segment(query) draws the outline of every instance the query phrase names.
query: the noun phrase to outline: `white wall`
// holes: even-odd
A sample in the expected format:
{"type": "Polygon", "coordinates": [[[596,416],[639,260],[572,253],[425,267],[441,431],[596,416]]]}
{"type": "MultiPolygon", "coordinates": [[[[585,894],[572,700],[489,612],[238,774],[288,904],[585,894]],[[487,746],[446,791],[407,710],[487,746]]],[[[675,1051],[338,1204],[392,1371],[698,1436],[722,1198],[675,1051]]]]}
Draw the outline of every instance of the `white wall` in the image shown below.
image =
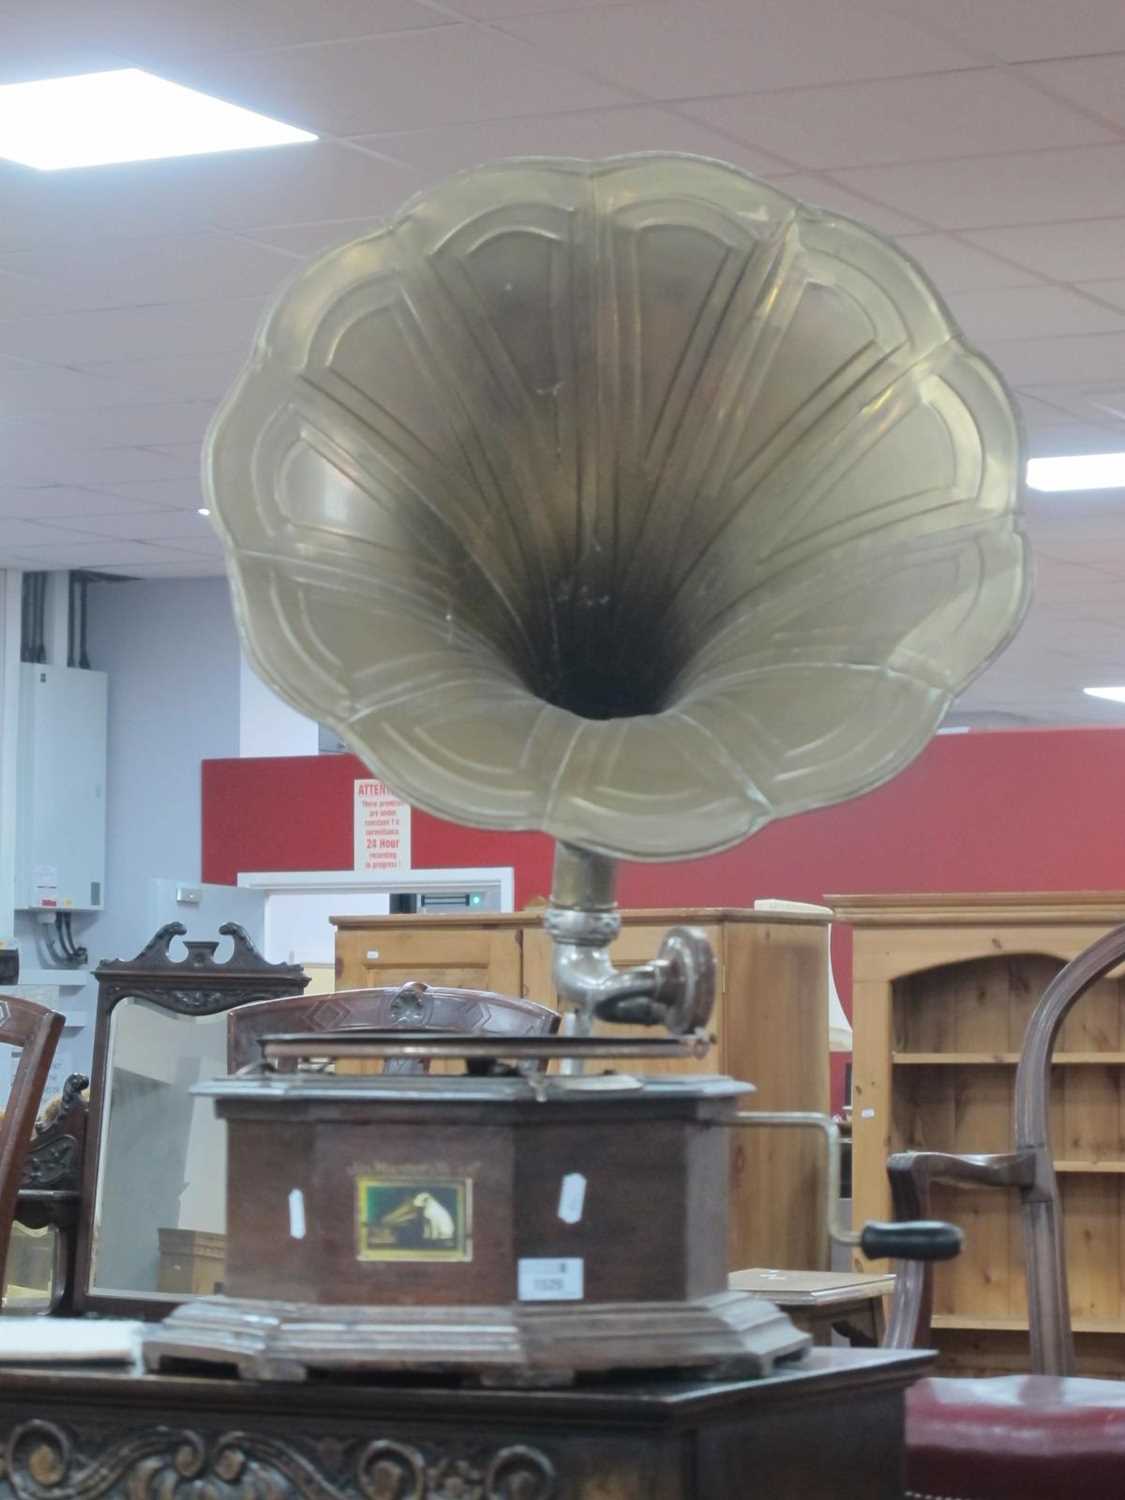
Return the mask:
{"type": "Polygon", "coordinates": [[[302,715],[282,700],[256,674],[243,657],[240,674],[240,718],[238,755],[245,758],[314,755],[318,753],[319,730],[316,722],[302,715]]]}
{"type": "Polygon", "coordinates": [[[16,783],[16,765],[18,741],[19,657],[20,648],[22,575],[19,571],[0,569],[0,832],[0,942],[14,937],[15,861],[15,831],[18,790],[16,783]]]}
{"type": "MultiPolygon", "coordinates": [[[[224,577],[93,584],[89,593],[89,650],[92,666],[109,674],[107,814],[107,859],[104,912],[75,920],[75,937],[89,949],[91,967],[103,959],[133,958],[152,934],[148,883],[156,876],[196,882],[200,879],[201,761],[239,754],[240,651],[224,577]]],[[[74,1066],[85,1066],[92,1037],[88,1026],[75,1050],[74,1066]]],[[[92,983],[83,994],[92,1021],[95,989],[92,983]]],[[[16,918],[26,944],[31,937],[30,919],[16,918]]]]}

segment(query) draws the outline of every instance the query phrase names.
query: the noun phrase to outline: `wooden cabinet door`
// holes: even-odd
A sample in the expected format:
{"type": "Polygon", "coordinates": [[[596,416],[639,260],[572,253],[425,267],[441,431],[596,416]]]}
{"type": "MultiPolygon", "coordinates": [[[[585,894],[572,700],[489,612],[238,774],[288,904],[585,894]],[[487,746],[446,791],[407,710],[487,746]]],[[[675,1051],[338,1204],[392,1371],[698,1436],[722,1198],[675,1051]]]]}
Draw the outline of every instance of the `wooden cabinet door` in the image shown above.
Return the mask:
{"type": "MultiPolygon", "coordinates": [[[[522,929],[517,925],[491,926],[471,921],[445,920],[440,927],[406,915],[401,925],[338,929],[336,941],[336,989],[392,987],[416,980],[435,986],[488,991],[518,997],[522,988],[522,929]]],[[[382,1072],[381,1061],[338,1061],[336,1073],[371,1074],[382,1072]]],[[[460,1073],[460,1062],[436,1060],[430,1064],[433,1073],[460,1073]]]]}
{"type": "Polygon", "coordinates": [[[337,934],[337,989],[396,986],[415,979],[436,986],[482,990],[519,997],[522,987],[522,929],[516,925],[493,926],[467,921],[462,925],[447,921],[439,928],[406,916],[399,927],[341,928],[337,934]]]}

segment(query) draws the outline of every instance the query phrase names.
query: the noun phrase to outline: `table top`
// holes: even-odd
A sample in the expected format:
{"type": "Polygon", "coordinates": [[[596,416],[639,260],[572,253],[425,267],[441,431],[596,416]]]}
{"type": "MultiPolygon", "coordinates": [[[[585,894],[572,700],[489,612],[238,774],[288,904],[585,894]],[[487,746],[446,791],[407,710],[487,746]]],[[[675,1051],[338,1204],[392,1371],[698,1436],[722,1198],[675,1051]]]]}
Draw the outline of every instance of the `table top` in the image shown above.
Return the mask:
{"type": "Polygon", "coordinates": [[[31,1408],[43,1418],[76,1405],[109,1405],[139,1417],[146,1408],[167,1415],[218,1413],[226,1420],[240,1412],[369,1419],[376,1415],[515,1417],[534,1415],[536,1422],[610,1418],[661,1424],[695,1420],[704,1412],[723,1407],[761,1408],[843,1391],[904,1388],[924,1372],[935,1356],[931,1351],[822,1349],[784,1365],[772,1377],[725,1382],[620,1378],[555,1390],[486,1389],[422,1383],[402,1384],[319,1380],[308,1383],[263,1383],[211,1375],[139,1374],[127,1369],[74,1364],[67,1366],[0,1366],[0,1404],[11,1418],[19,1408],[31,1408]]]}
{"type": "Polygon", "coordinates": [[[781,1270],[762,1268],[751,1268],[730,1273],[729,1287],[766,1298],[783,1307],[811,1307],[876,1300],[894,1293],[895,1277],[892,1273],[877,1274],[822,1271],[781,1270]]]}

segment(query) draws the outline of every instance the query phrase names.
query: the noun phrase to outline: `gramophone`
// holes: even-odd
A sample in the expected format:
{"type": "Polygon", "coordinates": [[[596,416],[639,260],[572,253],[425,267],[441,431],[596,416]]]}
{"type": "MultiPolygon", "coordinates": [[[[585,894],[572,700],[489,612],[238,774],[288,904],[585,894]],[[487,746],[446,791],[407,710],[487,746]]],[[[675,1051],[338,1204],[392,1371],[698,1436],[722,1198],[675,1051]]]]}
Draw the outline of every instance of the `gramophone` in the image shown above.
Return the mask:
{"type": "MultiPolygon", "coordinates": [[[[1017,512],[1021,464],[1017,419],[996,371],[966,347],[922,272],[892,243],[714,161],[654,157],[506,162],[460,175],[415,199],[381,230],[318,259],[281,296],[209,435],[205,472],[212,516],[225,543],[244,649],[261,676],[296,708],[328,725],[406,800],[459,824],[548,831],[558,843],[547,927],[555,943],[554,982],[567,1019],[559,1038],[507,1040],[399,1032],[273,1037],[248,1073],[204,1086],[231,1127],[226,1295],[182,1306],[147,1342],[150,1365],[180,1355],[232,1361],[248,1374],[297,1377],[312,1368],[454,1370],[493,1380],[559,1381],[593,1368],[765,1371],[807,1343],[772,1306],[727,1289],[724,1251],[727,1147],[736,1126],[781,1120],[738,1110],[751,1085],[728,1079],[631,1074],[630,1059],[701,1054],[713,995],[713,959],[701,932],[675,928],[649,963],[621,972],[612,965],[615,860],[687,858],[728,848],[775,818],[842,801],[887,781],[925,746],[952,699],[1013,634],[1024,607],[1028,574],[1017,512]],[[329,1076],[310,1061],[340,1056],[461,1060],[464,1074],[329,1076]],[[651,1027],[653,1037],[593,1035],[595,1019],[651,1027]]],[[[950,1226],[867,1226],[867,1253],[942,1257],[958,1247],[950,1226]]]]}

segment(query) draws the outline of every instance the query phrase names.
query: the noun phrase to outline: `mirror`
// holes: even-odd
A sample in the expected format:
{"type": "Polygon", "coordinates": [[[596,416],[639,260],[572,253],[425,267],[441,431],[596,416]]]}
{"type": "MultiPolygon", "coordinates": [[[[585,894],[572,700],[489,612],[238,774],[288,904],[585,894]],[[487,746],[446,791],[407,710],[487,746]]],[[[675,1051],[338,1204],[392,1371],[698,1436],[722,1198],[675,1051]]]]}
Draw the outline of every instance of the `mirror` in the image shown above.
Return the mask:
{"type": "Polygon", "coordinates": [[[226,1074],[226,1015],[221,1013],[207,1016],[175,1014],[144,998],[126,997],[115,1008],[110,1018],[109,1043],[100,1125],[103,1146],[95,1189],[91,1291],[116,1297],[140,1294],[180,1300],[184,1292],[209,1293],[222,1290],[226,1179],[226,1126],[216,1118],[213,1101],[192,1096],[193,1085],[226,1074]]]}
{"type": "Polygon", "coordinates": [[[42,1315],[50,1310],[55,1299],[58,1258],[58,1229],[54,1224],[32,1229],[17,1221],[13,1225],[8,1257],[2,1305],[3,1315],[42,1315]]]}
{"type": "Polygon", "coordinates": [[[227,1074],[228,1011],[243,1004],[301,994],[309,980],[298,965],[267,963],[238,924],[224,923],[216,940],[185,939],[180,957],[171,945],[186,932],[180,923],[163,926],[134,960],[100,963],[87,1144],[84,1161],[77,1252],[75,1311],[160,1319],[184,1298],[221,1291],[225,1263],[226,1126],[216,1118],[213,1101],[192,1094],[195,1085],[227,1074]],[[215,958],[224,937],[231,940],[223,957],[215,958]]]}

